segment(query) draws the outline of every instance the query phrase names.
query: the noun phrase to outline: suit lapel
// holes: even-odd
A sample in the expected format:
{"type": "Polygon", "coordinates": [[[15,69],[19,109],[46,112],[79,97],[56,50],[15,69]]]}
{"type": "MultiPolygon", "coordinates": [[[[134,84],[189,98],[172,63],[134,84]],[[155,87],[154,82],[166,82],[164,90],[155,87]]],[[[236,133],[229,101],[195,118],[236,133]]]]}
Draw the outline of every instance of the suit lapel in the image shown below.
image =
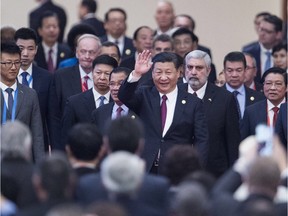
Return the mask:
{"type": "Polygon", "coordinates": [[[204,107],[205,110],[209,110],[212,104],[213,100],[215,96],[215,90],[213,86],[213,84],[211,84],[208,82],[205,92],[205,94],[202,101],[203,101],[204,107]]]}
{"type": "Polygon", "coordinates": [[[156,88],[157,87],[153,87],[151,91],[151,95],[152,95],[150,98],[152,112],[154,117],[152,117],[152,118],[155,123],[155,129],[162,133],[161,119],[160,104],[160,97],[159,93],[156,88]]]}
{"type": "Polygon", "coordinates": [[[79,68],[79,64],[78,64],[74,66],[72,71],[71,72],[71,76],[69,76],[70,80],[70,83],[72,89],[73,87],[73,92],[78,93],[82,92],[81,83],[81,78],[79,68]]]}
{"type": "Polygon", "coordinates": [[[91,112],[96,109],[95,102],[93,94],[92,89],[88,90],[87,92],[85,92],[83,96],[85,105],[86,105],[89,111],[89,112],[93,113],[91,112]]]}
{"type": "Polygon", "coordinates": [[[22,84],[18,83],[17,86],[18,84],[18,91],[17,100],[16,113],[15,117],[17,118],[18,115],[20,110],[21,110],[21,107],[24,102],[24,92],[22,84]]]}

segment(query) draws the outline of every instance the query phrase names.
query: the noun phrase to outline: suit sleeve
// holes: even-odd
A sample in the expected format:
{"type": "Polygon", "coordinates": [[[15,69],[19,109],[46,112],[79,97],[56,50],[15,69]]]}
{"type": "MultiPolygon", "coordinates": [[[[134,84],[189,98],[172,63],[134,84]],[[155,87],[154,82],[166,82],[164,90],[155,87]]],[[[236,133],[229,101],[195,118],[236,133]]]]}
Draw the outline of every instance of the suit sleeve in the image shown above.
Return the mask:
{"type": "Polygon", "coordinates": [[[249,136],[251,135],[250,126],[250,119],[249,108],[246,108],[244,112],[244,114],[243,118],[240,122],[240,128],[241,140],[243,140],[249,136]]]}

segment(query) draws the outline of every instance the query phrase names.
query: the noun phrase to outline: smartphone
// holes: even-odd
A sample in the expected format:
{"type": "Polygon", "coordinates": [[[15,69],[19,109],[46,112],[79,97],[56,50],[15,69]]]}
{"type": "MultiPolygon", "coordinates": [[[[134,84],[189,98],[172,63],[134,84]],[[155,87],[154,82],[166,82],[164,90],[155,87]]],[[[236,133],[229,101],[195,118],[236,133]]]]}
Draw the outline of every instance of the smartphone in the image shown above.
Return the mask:
{"type": "Polygon", "coordinates": [[[268,156],[272,154],[273,146],[273,136],[274,132],[273,128],[268,126],[264,124],[258,124],[256,128],[256,139],[258,143],[258,151],[259,155],[266,156],[268,156]]]}

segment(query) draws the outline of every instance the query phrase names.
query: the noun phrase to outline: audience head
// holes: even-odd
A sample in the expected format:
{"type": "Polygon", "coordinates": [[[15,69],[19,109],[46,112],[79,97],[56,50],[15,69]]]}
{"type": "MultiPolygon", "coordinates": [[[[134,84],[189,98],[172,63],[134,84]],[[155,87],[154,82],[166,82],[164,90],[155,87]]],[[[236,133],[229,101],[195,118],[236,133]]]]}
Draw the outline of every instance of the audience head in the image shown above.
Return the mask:
{"type": "Polygon", "coordinates": [[[256,77],[257,73],[257,68],[256,61],[254,57],[254,56],[249,53],[244,53],[245,58],[247,67],[246,65],[245,80],[245,85],[249,88],[252,83],[254,82],[254,78],[256,77]]]}
{"type": "Polygon", "coordinates": [[[186,14],[179,14],[181,15],[177,15],[174,20],[174,27],[183,28],[189,29],[192,33],[194,31],[195,27],[195,22],[191,16],[186,14]]]}
{"type": "Polygon", "coordinates": [[[215,82],[215,85],[220,87],[224,86],[226,82],[224,72],[224,70],[222,70],[217,76],[217,78],[215,82]]]}
{"type": "Polygon", "coordinates": [[[237,89],[242,86],[245,80],[246,66],[247,68],[245,56],[244,57],[244,53],[235,51],[236,52],[231,52],[227,54],[224,58],[224,72],[226,83],[228,83],[233,89],[237,89]]]}
{"type": "Polygon", "coordinates": [[[273,67],[265,71],[265,72],[262,77],[263,87],[265,97],[273,104],[276,106],[280,104],[284,99],[287,92],[287,75],[286,71],[281,68],[273,67]]]}
{"type": "Polygon", "coordinates": [[[175,31],[172,35],[172,36],[174,43],[174,47],[175,53],[179,54],[180,56],[185,57],[186,54],[191,51],[194,50],[197,44],[197,40],[198,40],[194,33],[189,30],[190,29],[184,28],[179,28],[179,29],[175,31]]]}
{"type": "Polygon", "coordinates": [[[175,17],[172,3],[167,1],[162,0],[157,3],[155,18],[158,28],[163,32],[165,32],[169,30],[169,29],[173,27],[174,17],[175,17]]]}
{"type": "Polygon", "coordinates": [[[45,11],[41,16],[39,20],[39,26],[37,30],[39,35],[41,36],[43,42],[50,47],[52,47],[57,41],[60,33],[59,20],[57,14],[51,11],[45,11]]]}
{"type": "Polygon", "coordinates": [[[9,42],[13,42],[14,40],[14,35],[16,30],[13,27],[9,26],[5,26],[1,28],[0,31],[1,39],[1,43],[9,42]]]}
{"type": "Polygon", "coordinates": [[[122,67],[117,67],[112,70],[112,71],[109,78],[109,84],[111,96],[114,102],[119,106],[121,106],[123,103],[119,100],[118,96],[118,92],[122,83],[129,75],[132,71],[130,68],[122,67]]]}
{"type": "Polygon", "coordinates": [[[254,19],[254,26],[255,30],[257,33],[257,34],[259,33],[259,29],[261,21],[265,18],[263,17],[266,17],[272,15],[268,12],[261,12],[257,14],[256,15],[254,19]]]}
{"type": "Polygon", "coordinates": [[[139,188],[142,183],[145,172],[145,162],[138,156],[132,153],[125,151],[118,151],[110,154],[105,158],[101,165],[101,169],[100,174],[104,187],[110,192],[116,194],[128,195],[129,196],[135,194],[139,188]]]}
{"type": "Polygon", "coordinates": [[[32,140],[31,133],[29,129],[26,125],[21,122],[17,120],[13,122],[9,121],[5,123],[7,124],[2,125],[0,132],[1,136],[1,160],[5,160],[5,158],[19,158],[17,157],[23,158],[30,162],[31,158],[31,154],[32,140]]]}
{"type": "Polygon", "coordinates": [[[277,215],[275,211],[274,203],[266,199],[253,199],[255,200],[251,200],[245,203],[243,207],[240,211],[241,211],[240,215],[243,216],[273,216],[277,215]]]}
{"type": "Polygon", "coordinates": [[[279,67],[285,70],[287,70],[288,59],[287,44],[288,43],[281,43],[272,48],[272,53],[274,65],[274,67],[279,67]]]}
{"type": "Polygon", "coordinates": [[[78,58],[79,64],[83,70],[87,73],[89,73],[92,71],[93,67],[93,61],[99,54],[101,48],[101,44],[100,40],[97,36],[90,34],[84,34],[80,36],[77,41],[76,56],[78,58]]]}
{"type": "Polygon", "coordinates": [[[139,54],[145,50],[150,50],[151,52],[153,40],[153,36],[154,32],[153,31],[150,27],[146,26],[140,26],[140,27],[136,29],[133,35],[133,44],[139,54]]]}
{"type": "Polygon", "coordinates": [[[47,212],[46,216],[78,216],[83,215],[84,211],[83,211],[82,207],[76,204],[69,203],[68,205],[67,203],[63,204],[57,205],[47,212]]]}
{"type": "Polygon", "coordinates": [[[173,45],[173,41],[171,37],[169,35],[165,34],[162,34],[158,36],[153,40],[152,47],[152,56],[154,56],[159,53],[164,52],[172,52],[174,50],[173,45]]]}
{"type": "Polygon", "coordinates": [[[90,14],[88,13],[92,13],[95,14],[97,10],[97,1],[95,0],[82,0],[80,3],[78,14],[78,15],[81,20],[84,19],[85,15],[90,14]]]}
{"type": "Polygon", "coordinates": [[[96,203],[92,203],[89,207],[88,205],[87,213],[90,215],[88,216],[128,216],[127,212],[125,210],[121,205],[114,202],[97,201],[96,203]]]}
{"type": "Polygon", "coordinates": [[[125,11],[121,8],[110,8],[108,12],[106,12],[105,17],[104,27],[106,31],[107,35],[111,35],[113,37],[117,39],[123,35],[125,35],[126,27],[127,29],[126,23],[127,15],[125,11]]]}
{"type": "Polygon", "coordinates": [[[21,67],[23,70],[27,70],[33,62],[34,60],[35,54],[36,56],[38,45],[37,47],[38,41],[37,34],[33,29],[29,28],[20,28],[15,32],[14,39],[16,43],[19,47],[21,51],[21,67]]]}
{"type": "Polygon", "coordinates": [[[167,52],[162,52],[164,53],[160,53],[153,57],[152,62],[153,60],[152,69],[152,78],[155,85],[157,89],[160,93],[165,94],[172,92],[176,87],[178,79],[180,76],[180,71],[179,69],[182,63],[183,62],[179,62],[179,59],[175,53],[167,52]]]}
{"type": "Polygon", "coordinates": [[[200,50],[195,50],[191,52],[190,52],[186,55],[184,63],[185,75],[187,81],[191,88],[195,91],[199,90],[200,88],[204,86],[208,79],[211,69],[211,59],[209,55],[205,52],[200,50]]]}
{"type": "Polygon", "coordinates": [[[115,58],[118,63],[119,64],[120,64],[121,56],[121,55],[118,45],[112,42],[108,41],[107,41],[103,43],[102,42],[101,52],[100,50],[100,55],[108,55],[114,58],[115,58]]]}
{"type": "Polygon", "coordinates": [[[104,143],[107,145],[108,151],[112,152],[121,151],[126,151],[134,154],[138,154],[140,155],[144,146],[144,131],[142,123],[137,119],[128,117],[121,117],[111,121],[106,125],[106,129],[104,139],[104,143]]]}

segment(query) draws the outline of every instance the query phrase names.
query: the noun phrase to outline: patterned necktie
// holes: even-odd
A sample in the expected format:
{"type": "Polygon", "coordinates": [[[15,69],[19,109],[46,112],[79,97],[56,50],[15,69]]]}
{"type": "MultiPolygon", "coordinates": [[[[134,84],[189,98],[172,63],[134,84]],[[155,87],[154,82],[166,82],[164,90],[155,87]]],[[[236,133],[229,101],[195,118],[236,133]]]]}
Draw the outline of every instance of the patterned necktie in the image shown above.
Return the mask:
{"type": "Polygon", "coordinates": [[[166,104],[167,96],[165,95],[162,96],[161,111],[161,118],[162,128],[162,132],[164,129],[166,120],[167,112],[167,106],[166,104]]]}
{"type": "Polygon", "coordinates": [[[238,101],[237,96],[239,93],[238,91],[233,91],[233,95],[236,101],[238,116],[240,120],[241,118],[241,113],[240,106],[238,101]]]}
{"type": "Polygon", "coordinates": [[[105,96],[104,98],[104,96],[100,96],[99,98],[100,100],[99,107],[103,105],[104,105],[105,96]]]}
{"type": "Polygon", "coordinates": [[[48,53],[48,62],[47,60],[48,71],[52,73],[54,72],[54,66],[52,56],[53,51],[51,48],[48,53]]]}
{"type": "Polygon", "coordinates": [[[12,94],[13,90],[12,88],[8,88],[5,90],[8,94],[8,109],[10,113],[11,115],[12,113],[12,109],[14,101],[13,96],[12,94]]]}
{"type": "Polygon", "coordinates": [[[22,78],[22,84],[28,87],[29,87],[29,82],[28,84],[27,78],[28,72],[24,72],[21,74],[22,78]]]}
{"type": "Polygon", "coordinates": [[[117,118],[121,117],[121,113],[123,110],[124,109],[120,106],[119,106],[116,111],[116,118],[117,118]]]}
{"type": "Polygon", "coordinates": [[[277,120],[277,119],[279,108],[277,107],[273,107],[272,109],[274,113],[273,118],[273,126],[274,128],[277,120]]]}
{"type": "Polygon", "coordinates": [[[264,72],[270,68],[271,66],[271,52],[267,51],[266,53],[265,51],[266,56],[266,60],[263,73],[264,75],[264,72]]]}
{"type": "Polygon", "coordinates": [[[87,75],[83,77],[82,80],[82,92],[84,92],[88,90],[88,82],[89,76],[87,75]]]}

